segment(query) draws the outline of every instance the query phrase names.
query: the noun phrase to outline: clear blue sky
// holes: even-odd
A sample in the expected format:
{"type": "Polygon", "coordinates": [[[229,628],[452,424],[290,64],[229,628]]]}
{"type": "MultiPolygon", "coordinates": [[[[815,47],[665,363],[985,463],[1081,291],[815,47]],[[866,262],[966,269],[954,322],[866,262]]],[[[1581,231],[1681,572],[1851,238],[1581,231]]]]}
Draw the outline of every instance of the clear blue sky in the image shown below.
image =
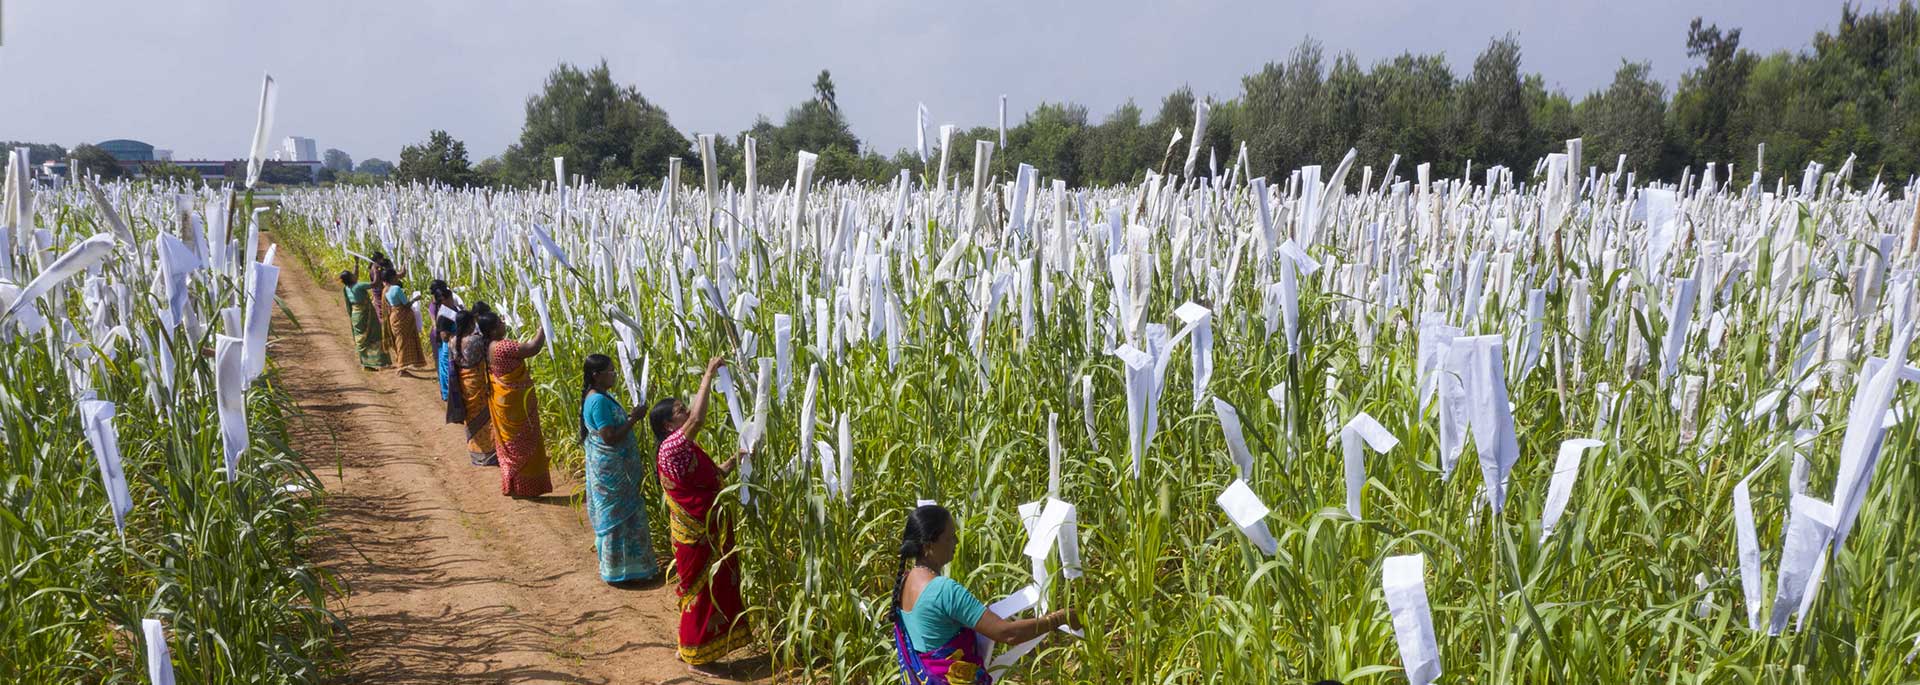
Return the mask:
{"type": "MultiPolygon", "coordinates": [[[[1158,1],[1046,2],[915,3],[878,1],[758,3],[452,0],[233,0],[1,0],[5,32],[0,64],[0,138],[73,144],[127,136],[174,150],[179,157],[242,157],[251,136],[261,73],[272,72],[280,87],[274,139],[299,134],[355,156],[395,159],[399,148],[440,127],[466,142],[474,161],[499,153],[518,136],[525,101],[556,63],[608,61],[617,80],[635,85],[685,132],[738,133],[763,113],[775,119],[809,94],[813,77],[822,67],[833,71],[840,103],[857,134],[885,152],[913,145],[915,102],[925,101],[936,123],[993,125],[999,95],[1008,94],[1010,124],[1041,99],[1085,104],[1096,120],[1130,98],[1151,112],[1161,96],[1183,84],[1221,99],[1238,94],[1240,77],[1285,56],[1307,35],[1320,40],[1330,54],[1349,50],[1365,65],[1406,51],[1444,53],[1461,75],[1491,38],[1512,31],[1522,44],[1523,68],[1576,97],[1606,85],[1622,59],[1651,61],[1656,76],[1671,84],[1691,66],[1683,51],[1690,18],[1743,29],[1743,45],[1762,51],[1805,49],[1816,30],[1832,28],[1839,18],[1840,0],[1522,0],[1278,2],[1158,1]]],[[[1869,9],[1895,0],[1865,0],[1869,9]]]]}

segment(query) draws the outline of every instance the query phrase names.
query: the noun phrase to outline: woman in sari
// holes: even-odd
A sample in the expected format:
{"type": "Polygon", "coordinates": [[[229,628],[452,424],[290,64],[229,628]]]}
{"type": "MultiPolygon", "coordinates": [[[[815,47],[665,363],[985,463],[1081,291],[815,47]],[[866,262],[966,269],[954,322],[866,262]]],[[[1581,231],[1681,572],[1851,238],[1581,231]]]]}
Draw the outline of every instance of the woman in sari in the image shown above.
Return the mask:
{"type": "Polygon", "coordinates": [[[538,354],[545,347],[545,331],[539,331],[529,343],[507,339],[507,326],[495,315],[490,313],[477,317],[477,324],[488,340],[487,364],[492,386],[492,395],[489,408],[495,431],[499,463],[501,467],[503,495],[525,498],[547,494],[552,490],[533,380],[526,360],[538,354]]]}
{"type": "Polygon", "coordinates": [[[443,401],[450,401],[453,387],[458,382],[453,371],[451,343],[453,327],[461,307],[444,280],[436,279],[430,284],[429,291],[431,298],[428,307],[430,326],[435,332],[431,338],[433,355],[443,401]]]}
{"type": "Polygon", "coordinates": [[[388,280],[384,293],[388,308],[388,319],[398,357],[396,361],[403,371],[425,367],[427,363],[420,344],[420,323],[414,312],[412,301],[406,294],[400,277],[388,271],[388,280]]]}
{"type": "Polygon", "coordinates": [[[374,284],[359,282],[357,271],[343,271],[338,275],[343,288],[343,295],[351,323],[360,363],[366,370],[379,370],[389,365],[389,358],[383,345],[382,326],[374,308],[375,299],[371,295],[374,284]]]}
{"type": "Polygon", "coordinates": [[[481,315],[493,315],[487,302],[476,302],[472,310],[458,314],[455,323],[456,331],[453,344],[455,365],[458,378],[458,392],[464,412],[463,421],[471,463],[476,466],[498,466],[494,429],[492,424],[490,407],[492,395],[488,361],[489,347],[487,337],[479,332],[477,318],[481,315]]]}
{"type": "Polygon", "coordinates": [[[679,658],[699,670],[713,670],[718,659],[749,642],[750,635],[740,592],[740,574],[728,526],[715,509],[727,475],[738,463],[739,453],[718,466],[694,441],[708,412],[712,380],[724,361],[717,357],[710,360],[691,405],[676,398],[663,399],[649,411],[650,427],[660,442],[656,465],[669,513],[681,617],[678,632],[679,658]]]}
{"type": "Polygon", "coordinates": [[[390,307],[385,297],[387,282],[392,272],[391,263],[382,252],[374,252],[369,269],[369,277],[372,282],[373,307],[378,327],[381,331],[381,339],[382,349],[390,359],[399,356],[391,321],[390,307]]]}
{"type": "Polygon", "coordinates": [[[610,584],[652,580],[660,573],[650,539],[648,515],[640,494],[644,471],[633,431],[644,415],[640,407],[625,411],[609,393],[619,379],[611,358],[595,353],[584,362],[580,435],[584,449],[588,516],[594,530],[601,580],[610,584]]]}
{"type": "Polygon", "coordinates": [[[987,684],[992,682],[977,646],[976,634],[1005,645],[1017,645],[1042,636],[1064,625],[1078,629],[1078,620],[1071,609],[1056,611],[1041,617],[1010,621],[989,610],[963,586],[940,573],[952,559],[957,545],[956,527],[948,511],[937,505],[922,505],[909,514],[899,551],[900,564],[890,613],[894,626],[894,642],[901,669],[909,685],[936,685],[987,684]]]}

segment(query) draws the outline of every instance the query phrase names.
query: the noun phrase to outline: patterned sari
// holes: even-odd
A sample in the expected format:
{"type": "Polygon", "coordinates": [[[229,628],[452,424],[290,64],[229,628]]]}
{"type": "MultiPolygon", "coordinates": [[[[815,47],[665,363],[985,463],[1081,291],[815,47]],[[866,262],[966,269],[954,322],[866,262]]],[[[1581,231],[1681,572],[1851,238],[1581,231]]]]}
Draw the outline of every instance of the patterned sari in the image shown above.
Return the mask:
{"type": "Polygon", "coordinates": [[[455,344],[458,348],[455,360],[459,378],[460,392],[465,411],[464,423],[470,459],[474,465],[489,466],[497,464],[495,437],[490,408],[492,395],[488,362],[488,340],[478,333],[456,339],[455,344]]]}
{"type": "Polygon", "coordinates": [[[692,665],[708,664],[747,644],[750,635],[740,592],[740,574],[729,530],[714,510],[724,483],[724,474],[684,432],[677,430],[661,443],[656,464],[669,512],[681,616],[678,634],[680,659],[692,665]]]}
{"type": "Polygon", "coordinates": [[[387,307],[389,328],[392,333],[399,365],[404,368],[418,368],[427,364],[420,342],[420,324],[410,303],[406,301],[400,286],[389,286],[387,307]]]}
{"type": "Polygon", "coordinates": [[[625,423],[627,414],[614,399],[602,392],[592,392],[583,403],[582,417],[587,430],[583,443],[589,520],[594,529],[600,577],[607,583],[648,580],[660,574],[650,538],[648,514],[640,496],[644,472],[636,441],[631,432],[617,444],[608,444],[599,435],[600,429],[625,423]]]}
{"type": "Polygon", "coordinates": [[[383,344],[382,327],[374,308],[376,300],[370,294],[372,283],[358,283],[344,288],[343,293],[350,318],[356,346],[361,365],[366,369],[375,370],[385,367],[390,363],[383,344]]]}
{"type": "Polygon", "coordinates": [[[989,685],[993,682],[985,667],[984,656],[977,648],[978,633],[970,628],[963,628],[950,640],[934,650],[923,652],[915,650],[896,610],[893,615],[895,647],[900,667],[908,685],[959,685],[966,684],[989,685]]]}
{"type": "Polygon", "coordinates": [[[538,353],[530,346],[514,340],[497,340],[490,344],[488,362],[492,385],[490,412],[495,427],[499,462],[501,467],[503,496],[530,497],[546,494],[553,490],[548,471],[548,461],[541,430],[538,404],[529,368],[524,360],[538,353]]]}

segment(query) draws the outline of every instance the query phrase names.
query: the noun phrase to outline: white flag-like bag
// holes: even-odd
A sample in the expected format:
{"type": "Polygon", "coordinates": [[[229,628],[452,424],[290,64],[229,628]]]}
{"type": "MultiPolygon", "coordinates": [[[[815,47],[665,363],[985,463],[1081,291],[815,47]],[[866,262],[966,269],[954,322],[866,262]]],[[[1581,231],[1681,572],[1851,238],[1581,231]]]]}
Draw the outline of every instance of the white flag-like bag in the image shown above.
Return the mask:
{"type": "Polygon", "coordinates": [[[1420,554],[1386,557],[1382,566],[1382,583],[1406,676],[1412,685],[1426,685],[1433,682],[1443,673],[1429,603],[1424,584],[1424,556],[1420,554]]]}

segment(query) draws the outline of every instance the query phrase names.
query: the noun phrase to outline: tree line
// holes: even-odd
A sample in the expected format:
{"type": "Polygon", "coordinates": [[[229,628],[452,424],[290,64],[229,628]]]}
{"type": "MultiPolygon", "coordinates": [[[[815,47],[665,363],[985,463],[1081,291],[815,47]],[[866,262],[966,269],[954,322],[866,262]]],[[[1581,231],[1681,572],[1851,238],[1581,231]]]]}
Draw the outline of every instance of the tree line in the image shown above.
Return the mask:
{"type": "MultiPolygon", "coordinates": [[[[1623,61],[1608,86],[1576,98],[1547,87],[1544,77],[1523,70],[1519,43],[1511,35],[1492,39],[1465,74],[1456,74],[1443,55],[1407,53],[1363,67],[1349,52],[1331,56],[1317,41],[1305,40],[1286,57],[1242,78],[1240,94],[1208,103],[1210,114],[1194,175],[1226,172],[1244,150],[1251,175],[1276,175],[1304,165],[1337,161],[1350,148],[1358,150],[1358,162],[1382,170],[1399,154],[1403,178],[1416,163],[1430,162],[1437,176],[1500,164],[1527,173],[1534,161],[1579,136],[1590,164],[1611,168],[1619,158],[1641,178],[1673,179],[1712,162],[1744,176],[1759,168],[1770,178],[1795,175],[1811,161],[1835,166],[1851,154],[1862,173],[1901,180],[1920,172],[1920,10],[1905,0],[1895,7],[1867,12],[1844,5],[1836,28],[1817,32],[1809,50],[1758,54],[1740,45],[1741,32],[1693,19],[1685,43],[1692,63],[1672,92],[1652,76],[1650,63],[1623,61]]],[[[697,144],[634,87],[617,83],[605,63],[586,69],[562,63],[528,101],[521,138],[499,156],[469,165],[463,144],[440,130],[402,152],[396,179],[468,185],[532,186],[552,177],[552,157],[567,157],[567,170],[607,186],[657,186],[675,156],[686,161],[685,183],[699,183],[697,144]]],[[[1032,163],[1041,175],[1081,186],[1138,182],[1148,170],[1180,170],[1189,141],[1169,145],[1177,130],[1191,136],[1197,96],[1184,87],[1163,97],[1151,114],[1130,100],[1096,122],[1083,105],[1043,102],[1006,130],[1003,150],[998,127],[975,127],[954,133],[949,171],[970,176],[976,140],[994,141],[993,172],[1006,179],[1013,164],[1032,163]]],[[[744,184],[743,140],[750,135],[757,145],[757,179],[775,186],[792,180],[799,150],[819,154],[815,179],[889,181],[904,169],[918,176],[939,163],[937,148],[924,162],[916,149],[885,154],[862,143],[842,116],[831,75],[823,70],[813,85],[813,97],[790,108],[778,123],[764,116],[739,135],[715,135],[716,164],[723,181],[744,184]]]]}
{"type": "MultiPolygon", "coordinates": [[[[1761,55],[1741,46],[1741,30],[1692,20],[1685,41],[1691,64],[1670,94],[1645,62],[1622,62],[1608,86],[1575,98],[1523,69],[1520,45],[1512,35],[1492,39],[1464,74],[1457,74],[1443,55],[1407,53],[1364,66],[1350,53],[1332,54],[1311,38],[1242,80],[1239,94],[1208,102],[1210,115],[1194,174],[1226,173],[1244,148],[1250,175],[1279,175],[1304,165],[1335,162],[1352,147],[1362,163],[1383,171],[1397,154],[1402,178],[1423,161],[1440,177],[1500,164],[1527,173],[1533,162],[1575,136],[1584,139],[1586,161],[1610,170],[1620,156],[1638,177],[1672,180],[1712,162],[1743,176],[1759,168],[1770,178],[1795,175],[1811,161],[1833,166],[1856,154],[1857,183],[1876,174],[1898,181],[1920,172],[1920,13],[1912,0],[1867,13],[1844,5],[1835,29],[1817,31],[1808,49],[1761,55]]],[[[676,156],[688,164],[683,182],[700,183],[697,139],[672,125],[668,113],[631,85],[620,84],[603,62],[585,69],[563,62],[525,102],[525,120],[519,139],[500,155],[471,163],[464,144],[441,129],[402,150],[397,165],[370,158],[356,168],[344,153],[329,149],[322,182],[419,181],[464,186],[530,186],[552,178],[551,158],[566,157],[568,172],[606,186],[658,186],[676,156]]],[[[1041,175],[1081,186],[1138,182],[1148,170],[1180,170],[1189,141],[1169,145],[1176,131],[1191,136],[1197,96],[1185,86],[1166,95],[1150,111],[1129,100],[1096,121],[1084,106],[1068,102],[1043,102],[1006,130],[1004,149],[998,127],[980,126],[954,132],[949,171],[970,177],[976,140],[995,142],[991,171],[1005,179],[1017,163],[1033,164],[1041,175]]],[[[716,164],[723,181],[744,184],[743,140],[755,140],[758,182],[775,186],[792,180],[800,150],[818,154],[815,179],[890,181],[903,169],[920,176],[939,161],[937,132],[929,131],[931,154],[924,161],[916,149],[884,153],[858,139],[841,112],[833,77],[823,70],[813,83],[813,96],[789,108],[777,122],[763,115],[745,132],[714,135],[716,164]]]]}

